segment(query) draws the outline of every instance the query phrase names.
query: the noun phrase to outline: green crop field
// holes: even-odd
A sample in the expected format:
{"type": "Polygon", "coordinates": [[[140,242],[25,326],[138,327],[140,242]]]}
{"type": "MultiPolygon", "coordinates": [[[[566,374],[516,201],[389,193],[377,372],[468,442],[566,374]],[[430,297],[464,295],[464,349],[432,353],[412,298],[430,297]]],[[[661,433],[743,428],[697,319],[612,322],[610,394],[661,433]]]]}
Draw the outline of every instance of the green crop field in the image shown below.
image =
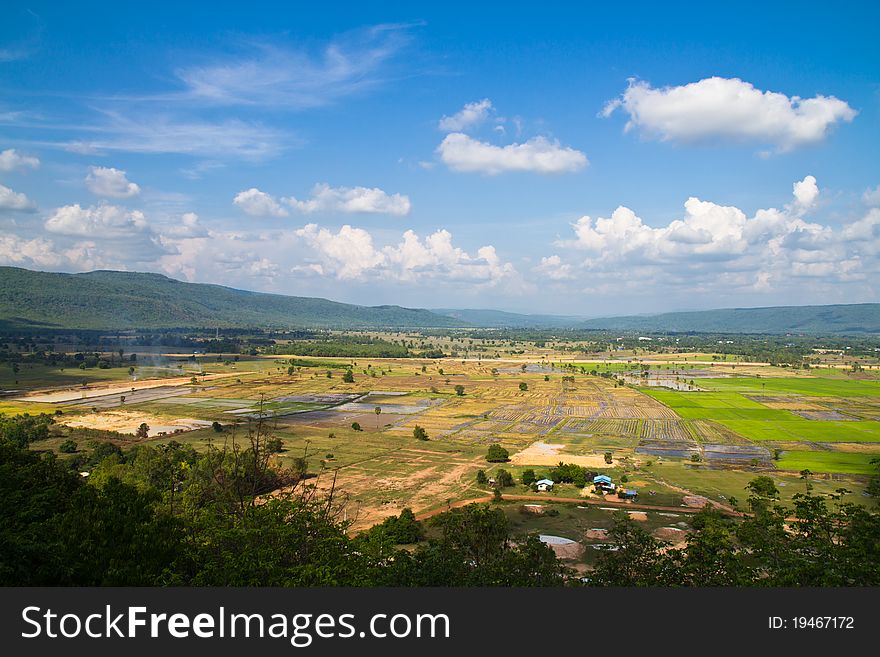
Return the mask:
{"type": "Polygon", "coordinates": [[[777,463],[777,467],[782,470],[799,471],[807,469],[813,472],[828,473],[841,473],[871,475],[877,472],[878,466],[871,463],[872,460],[880,458],[880,454],[872,454],[810,451],[785,451],[777,463]]]}
{"type": "Polygon", "coordinates": [[[850,380],[820,377],[779,378],[769,377],[736,377],[731,378],[700,379],[700,386],[714,390],[750,394],[791,394],[821,397],[829,396],[838,397],[880,397],[880,380],[850,380]]]}

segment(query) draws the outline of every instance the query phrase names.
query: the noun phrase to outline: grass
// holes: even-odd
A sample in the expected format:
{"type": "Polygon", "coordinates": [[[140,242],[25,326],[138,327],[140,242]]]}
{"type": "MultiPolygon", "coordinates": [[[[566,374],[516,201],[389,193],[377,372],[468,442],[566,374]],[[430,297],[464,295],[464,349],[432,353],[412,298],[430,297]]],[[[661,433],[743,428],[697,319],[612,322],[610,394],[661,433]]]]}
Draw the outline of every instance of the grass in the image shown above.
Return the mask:
{"type": "Polygon", "coordinates": [[[790,419],[782,421],[751,420],[731,420],[719,419],[720,423],[743,436],[755,441],[802,441],[823,443],[846,442],[880,442],[880,421],[819,421],[809,420],[792,415],[790,419]]]}
{"type": "Polygon", "coordinates": [[[761,377],[736,378],[700,379],[699,386],[719,391],[753,394],[791,394],[820,397],[880,397],[880,380],[854,380],[816,377],[783,378],[761,377]]]}
{"type": "Polygon", "coordinates": [[[779,469],[798,472],[807,469],[813,472],[834,473],[842,473],[862,475],[869,475],[876,474],[879,466],[869,463],[873,459],[877,459],[880,454],[847,453],[841,452],[795,451],[785,451],[780,459],[776,464],[779,469]]]}

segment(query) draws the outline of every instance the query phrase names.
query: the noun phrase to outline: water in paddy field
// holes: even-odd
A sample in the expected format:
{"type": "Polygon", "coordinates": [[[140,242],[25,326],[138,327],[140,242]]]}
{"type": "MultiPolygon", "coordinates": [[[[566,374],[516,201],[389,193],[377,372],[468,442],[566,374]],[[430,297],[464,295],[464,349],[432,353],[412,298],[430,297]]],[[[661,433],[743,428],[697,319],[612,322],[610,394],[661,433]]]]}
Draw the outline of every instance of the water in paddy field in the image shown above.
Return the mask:
{"type": "Polygon", "coordinates": [[[700,391],[699,387],[690,384],[685,381],[679,381],[674,378],[664,377],[660,377],[655,375],[644,378],[637,375],[625,374],[622,376],[627,384],[645,387],[660,387],[680,391],[700,391]]]}

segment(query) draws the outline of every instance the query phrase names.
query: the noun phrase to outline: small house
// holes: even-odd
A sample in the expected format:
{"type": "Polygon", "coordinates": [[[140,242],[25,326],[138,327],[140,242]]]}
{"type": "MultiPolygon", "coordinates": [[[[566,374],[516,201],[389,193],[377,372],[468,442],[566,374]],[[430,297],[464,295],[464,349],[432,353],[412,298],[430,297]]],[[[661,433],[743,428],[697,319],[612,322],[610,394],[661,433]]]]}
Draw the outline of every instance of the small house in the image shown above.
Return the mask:
{"type": "Polygon", "coordinates": [[[536,482],[535,483],[537,491],[544,492],[552,490],[554,485],[554,481],[547,479],[543,479],[536,482]]]}
{"type": "Polygon", "coordinates": [[[622,499],[631,500],[636,498],[638,494],[636,490],[630,489],[624,489],[626,490],[621,490],[617,493],[619,498],[622,499]]]}
{"type": "Polygon", "coordinates": [[[593,484],[597,491],[606,492],[612,492],[617,488],[610,477],[606,475],[599,475],[593,478],[593,484]]]}

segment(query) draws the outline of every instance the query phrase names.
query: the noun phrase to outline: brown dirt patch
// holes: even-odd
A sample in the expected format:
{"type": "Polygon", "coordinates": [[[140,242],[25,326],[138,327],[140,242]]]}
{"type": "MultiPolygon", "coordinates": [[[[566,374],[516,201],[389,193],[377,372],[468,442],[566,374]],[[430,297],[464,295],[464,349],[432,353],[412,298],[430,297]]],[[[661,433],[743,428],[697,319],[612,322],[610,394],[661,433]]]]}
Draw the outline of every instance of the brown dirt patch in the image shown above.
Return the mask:
{"type": "Polygon", "coordinates": [[[162,433],[171,434],[177,431],[190,431],[211,426],[211,422],[189,418],[182,418],[170,419],[133,411],[108,411],[99,413],[89,414],[62,420],[62,423],[68,426],[119,432],[134,435],[141,423],[146,423],[149,427],[148,437],[156,437],[162,433]]]}
{"type": "Polygon", "coordinates": [[[661,527],[654,530],[653,535],[660,540],[672,542],[674,544],[686,543],[688,532],[685,530],[673,527],[661,527]]]}
{"type": "Polygon", "coordinates": [[[592,540],[597,540],[601,541],[608,540],[608,529],[594,528],[596,529],[592,529],[586,530],[585,534],[585,538],[592,540]]]}
{"type": "Polygon", "coordinates": [[[683,502],[686,506],[694,508],[701,508],[709,504],[710,502],[707,497],[696,495],[685,495],[683,498],[683,502]]]}
{"type": "Polygon", "coordinates": [[[514,465],[556,466],[560,461],[571,463],[590,468],[608,468],[603,455],[573,455],[560,453],[566,445],[560,444],[550,444],[539,441],[512,455],[509,462],[514,465]]]}

